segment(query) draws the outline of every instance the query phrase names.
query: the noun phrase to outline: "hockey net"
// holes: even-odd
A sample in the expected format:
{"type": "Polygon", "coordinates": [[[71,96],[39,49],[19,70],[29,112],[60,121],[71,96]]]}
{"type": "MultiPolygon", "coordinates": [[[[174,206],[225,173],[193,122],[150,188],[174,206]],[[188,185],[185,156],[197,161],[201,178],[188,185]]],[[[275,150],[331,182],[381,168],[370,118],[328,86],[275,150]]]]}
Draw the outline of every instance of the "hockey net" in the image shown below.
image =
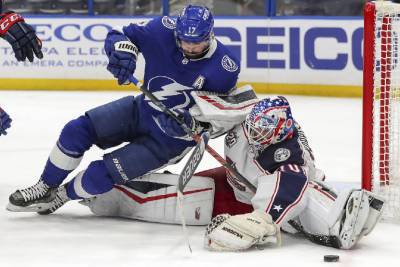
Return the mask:
{"type": "Polygon", "coordinates": [[[383,219],[400,222],[400,122],[400,53],[399,49],[400,41],[400,5],[387,1],[367,2],[364,12],[364,37],[363,112],[363,137],[362,188],[373,191],[384,197],[386,201],[383,213],[383,219]]]}

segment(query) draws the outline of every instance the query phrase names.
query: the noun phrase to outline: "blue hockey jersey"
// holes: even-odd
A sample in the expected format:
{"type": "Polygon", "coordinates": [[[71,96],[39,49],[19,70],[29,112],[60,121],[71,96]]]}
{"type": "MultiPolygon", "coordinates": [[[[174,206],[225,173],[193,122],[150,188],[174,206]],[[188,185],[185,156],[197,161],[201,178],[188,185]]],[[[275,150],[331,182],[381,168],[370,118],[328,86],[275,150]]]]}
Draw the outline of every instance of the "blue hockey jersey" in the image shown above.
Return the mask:
{"type": "MultiPolygon", "coordinates": [[[[165,16],[163,17],[154,19],[148,22],[137,24],[131,24],[123,28],[123,32],[138,48],[144,57],[146,63],[145,68],[144,85],[160,100],[170,109],[189,109],[194,103],[193,97],[189,93],[194,90],[209,91],[219,93],[228,93],[231,89],[235,87],[240,69],[240,63],[227,48],[221,43],[215,39],[212,43],[209,51],[203,58],[194,60],[186,58],[177,46],[174,33],[175,24],[175,20],[169,17],[165,16]]],[[[158,109],[147,99],[140,101],[139,102],[147,120],[158,115],[158,109]]],[[[144,95],[139,97],[144,99],[144,95]]]]}

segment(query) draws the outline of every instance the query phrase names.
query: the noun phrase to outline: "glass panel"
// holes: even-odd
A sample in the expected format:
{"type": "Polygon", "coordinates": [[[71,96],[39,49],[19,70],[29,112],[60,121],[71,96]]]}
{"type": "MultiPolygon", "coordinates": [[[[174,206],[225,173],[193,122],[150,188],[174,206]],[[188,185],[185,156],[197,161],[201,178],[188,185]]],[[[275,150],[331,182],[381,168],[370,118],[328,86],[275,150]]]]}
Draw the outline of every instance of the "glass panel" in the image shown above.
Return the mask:
{"type": "Polygon", "coordinates": [[[7,0],[6,5],[7,9],[12,10],[18,13],[48,14],[50,15],[57,14],[87,14],[87,0],[59,0],[55,1],[45,0],[7,0]]]}
{"type": "Polygon", "coordinates": [[[95,14],[102,14],[123,15],[162,15],[162,0],[94,0],[94,10],[95,14]]]}
{"type": "Polygon", "coordinates": [[[234,15],[255,16],[255,15],[266,16],[265,12],[266,8],[265,6],[266,0],[190,0],[192,1],[184,0],[170,0],[169,3],[170,11],[170,15],[177,15],[182,8],[187,4],[200,5],[207,6],[213,13],[213,15],[234,15]]]}
{"type": "Polygon", "coordinates": [[[276,0],[276,15],[279,16],[304,15],[334,16],[361,16],[363,12],[363,7],[367,0],[323,0],[325,1],[317,0],[276,0]]]}
{"type": "MultiPolygon", "coordinates": [[[[48,14],[63,14],[84,15],[88,15],[88,0],[6,0],[6,8],[13,10],[19,13],[48,14]]],[[[162,0],[93,0],[94,15],[162,15],[162,0]]]]}

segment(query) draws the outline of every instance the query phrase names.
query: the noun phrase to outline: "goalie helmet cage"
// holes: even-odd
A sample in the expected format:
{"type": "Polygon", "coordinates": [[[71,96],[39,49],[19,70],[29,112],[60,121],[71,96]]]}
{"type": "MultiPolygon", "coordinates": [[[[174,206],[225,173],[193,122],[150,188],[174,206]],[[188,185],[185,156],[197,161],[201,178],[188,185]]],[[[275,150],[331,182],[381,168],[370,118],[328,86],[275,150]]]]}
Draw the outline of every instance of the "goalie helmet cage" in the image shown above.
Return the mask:
{"type": "Polygon", "coordinates": [[[366,2],[364,13],[364,60],[363,83],[363,130],[362,153],[362,187],[383,196],[386,200],[382,216],[384,220],[400,222],[400,145],[399,140],[400,134],[399,130],[400,108],[400,53],[399,49],[400,41],[400,5],[389,1],[366,2]]]}

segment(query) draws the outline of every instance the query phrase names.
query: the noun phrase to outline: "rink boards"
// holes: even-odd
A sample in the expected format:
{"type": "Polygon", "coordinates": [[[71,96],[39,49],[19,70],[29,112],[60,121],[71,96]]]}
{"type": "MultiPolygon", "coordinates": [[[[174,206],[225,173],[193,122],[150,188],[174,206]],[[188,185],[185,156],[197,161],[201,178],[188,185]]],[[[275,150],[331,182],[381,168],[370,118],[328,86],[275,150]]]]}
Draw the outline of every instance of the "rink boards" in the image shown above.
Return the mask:
{"type": "MultiPolygon", "coordinates": [[[[284,19],[280,18],[270,19],[250,18],[246,19],[228,18],[217,18],[215,24],[215,33],[219,40],[226,44],[241,61],[242,70],[239,83],[251,83],[259,93],[289,93],[319,95],[350,96],[360,96],[362,81],[362,60],[363,22],[361,18],[338,18],[330,19],[322,18],[290,17],[284,19]]],[[[0,89],[13,89],[80,90],[130,90],[130,87],[118,86],[106,69],[107,61],[103,48],[103,42],[107,31],[116,26],[140,22],[150,18],[84,17],[34,17],[26,19],[36,27],[38,35],[43,41],[45,58],[40,61],[20,63],[15,60],[10,47],[4,41],[0,41],[0,89]]],[[[139,78],[143,76],[144,59],[140,57],[136,74],[139,78]]]]}

